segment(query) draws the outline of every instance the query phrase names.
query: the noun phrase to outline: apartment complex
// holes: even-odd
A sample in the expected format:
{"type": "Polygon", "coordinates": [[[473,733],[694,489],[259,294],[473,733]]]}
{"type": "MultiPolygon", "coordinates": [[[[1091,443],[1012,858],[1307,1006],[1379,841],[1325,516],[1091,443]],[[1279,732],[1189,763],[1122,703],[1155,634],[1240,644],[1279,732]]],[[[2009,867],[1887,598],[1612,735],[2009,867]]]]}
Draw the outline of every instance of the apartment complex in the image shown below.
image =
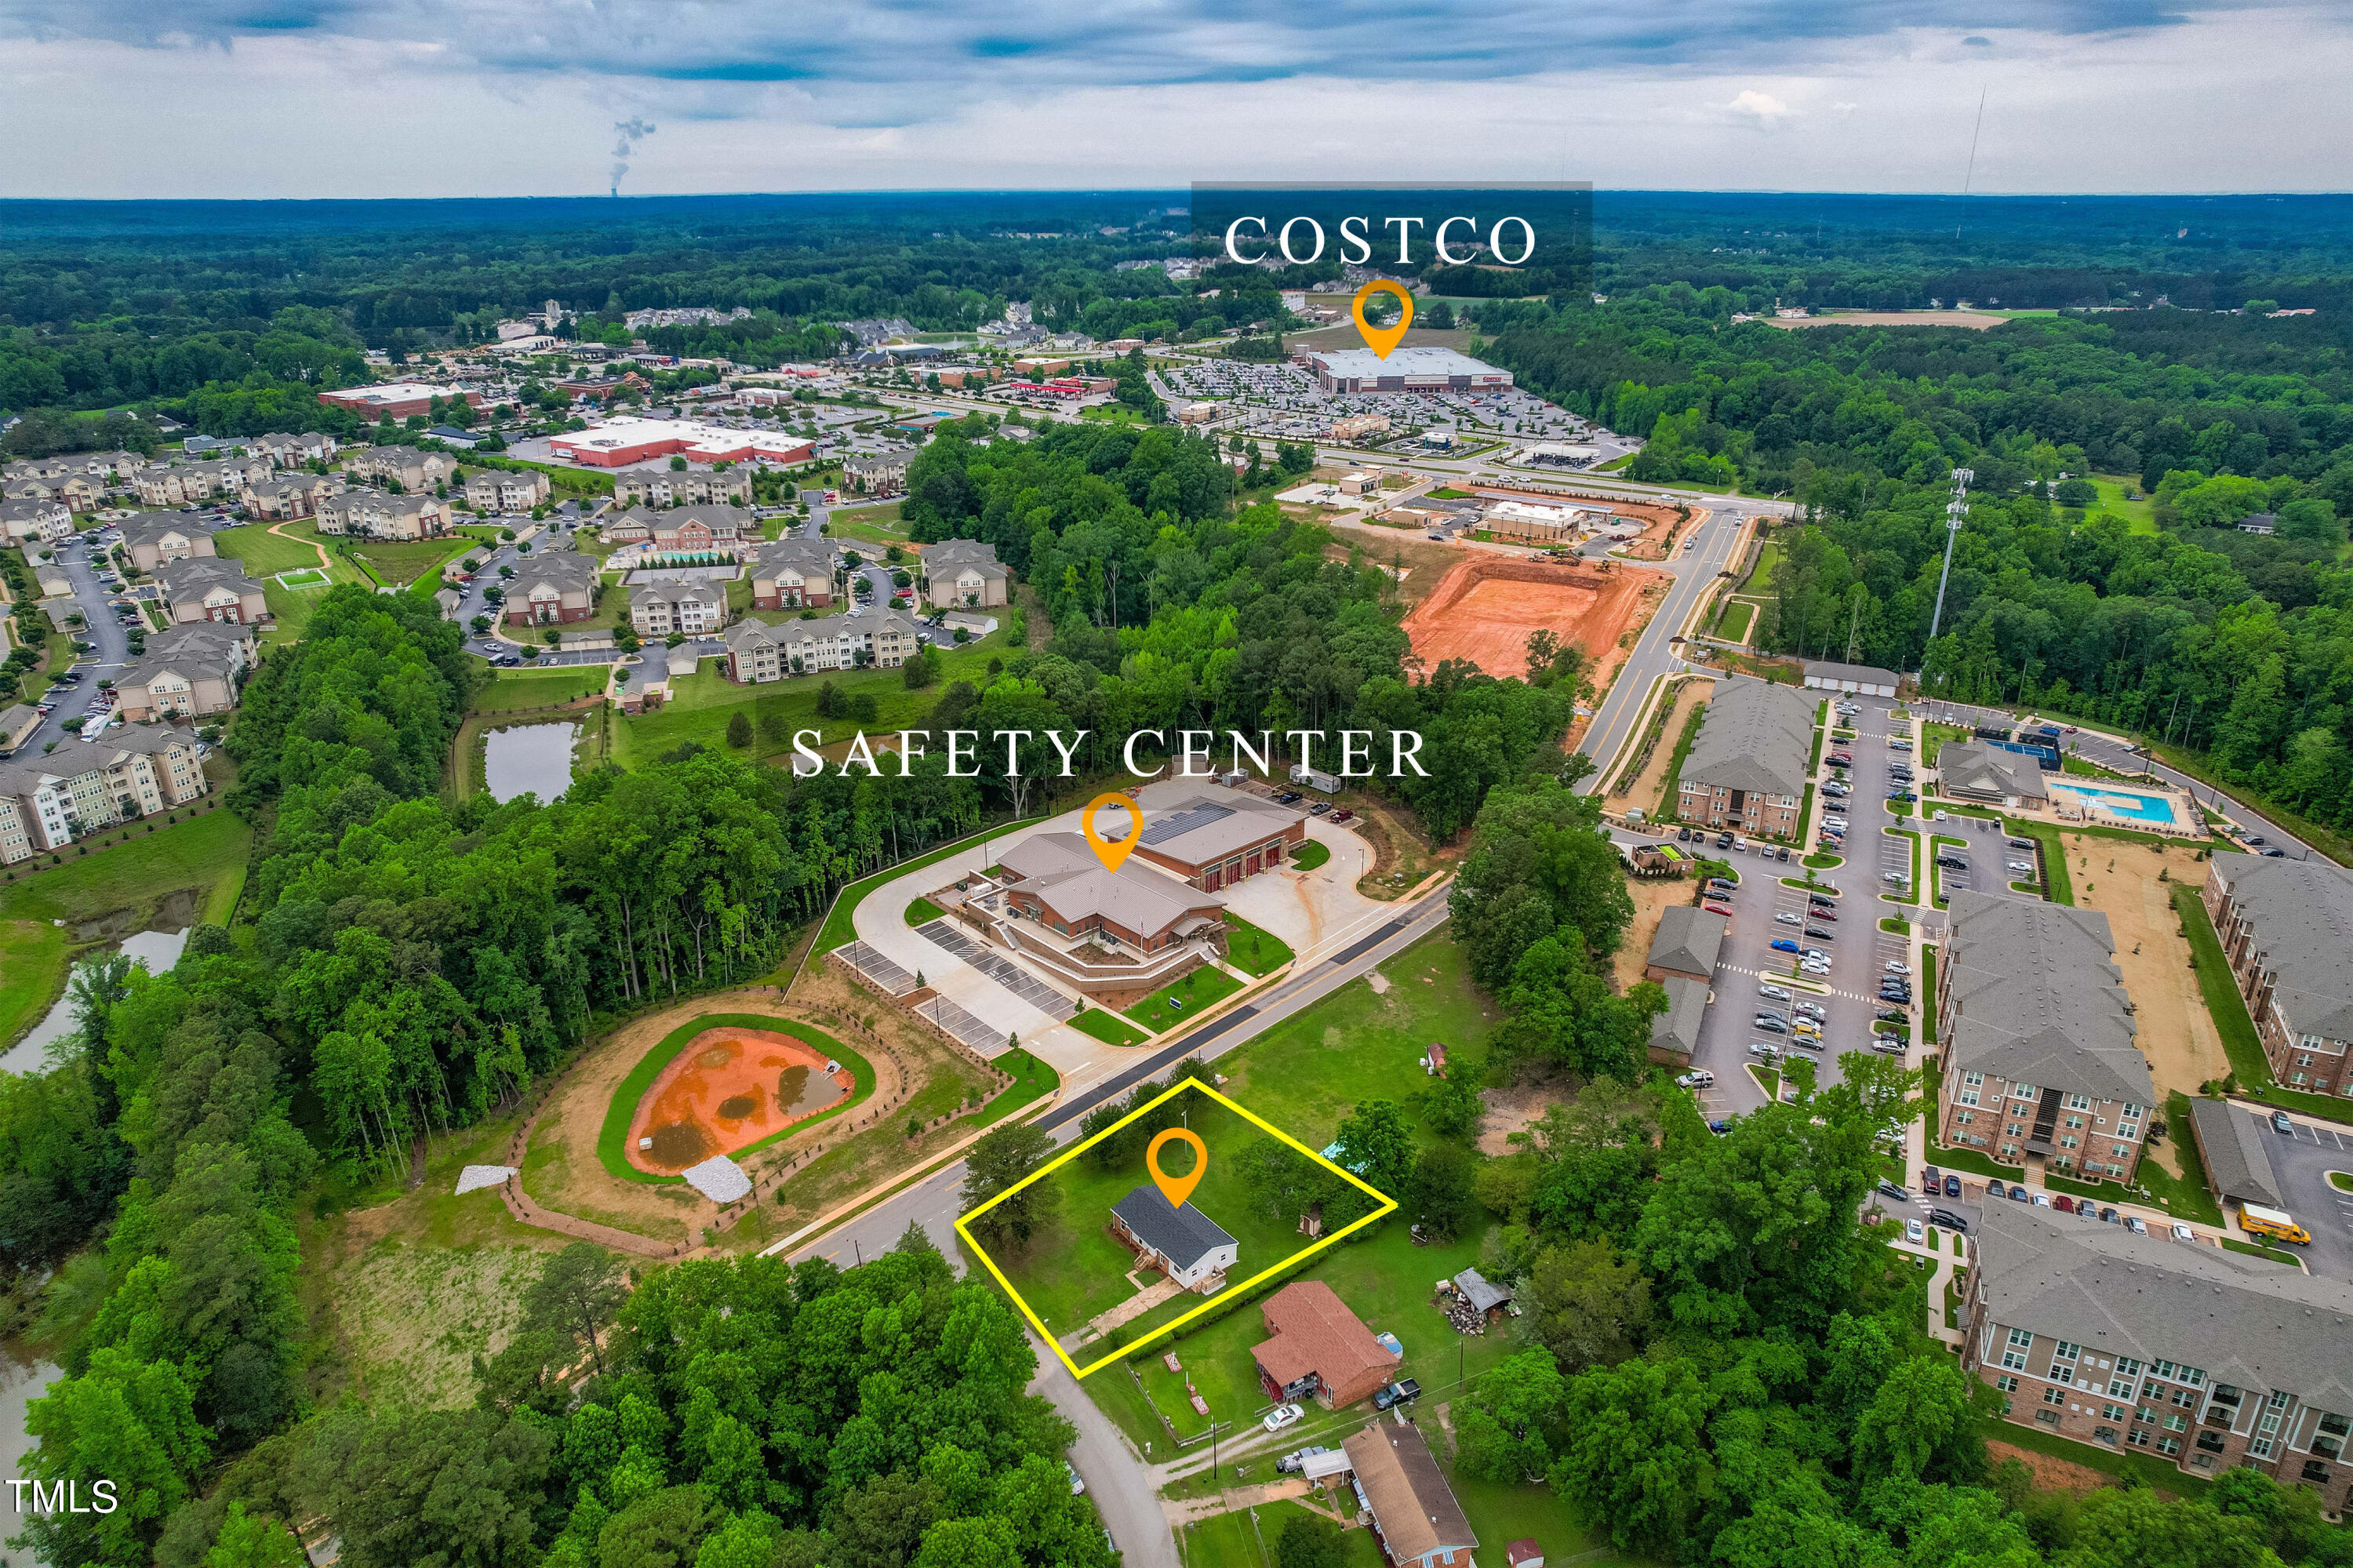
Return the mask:
{"type": "Polygon", "coordinates": [[[23,546],[37,541],[46,544],[58,543],[75,532],[72,508],[61,500],[13,500],[0,503],[0,530],[9,542],[23,546]]]}
{"type": "Polygon", "coordinates": [[[355,482],[387,485],[397,482],[406,492],[426,492],[448,481],[458,466],[456,460],[442,452],[428,452],[417,448],[395,445],[363,449],[353,455],[345,464],[345,472],[355,482]]]}
{"type": "Polygon", "coordinates": [[[317,530],[323,535],[414,542],[446,535],[451,524],[448,503],[429,493],[394,493],[360,488],[327,499],[317,509],[317,530]]]}
{"type": "Polygon", "coordinates": [[[757,540],[759,528],[747,511],[727,504],[697,504],[663,510],[633,509],[604,523],[601,531],[605,542],[617,545],[643,544],[660,553],[733,552],[748,540],[757,540]]]}
{"type": "Polygon", "coordinates": [[[240,562],[203,556],[195,556],[163,564],[155,572],[168,614],[174,622],[208,621],[255,624],[268,617],[262,584],[245,576],[240,562]]]}
{"type": "Polygon", "coordinates": [[[339,450],[339,443],[333,436],[315,431],[298,434],[274,433],[246,440],[248,450],[266,456],[280,468],[296,467],[306,461],[332,460],[339,450]]]}
{"type": "Polygon", "coordinates": [[[1798,837],[1820,700],[1772,683],[1744,679],[1720,681],[1680,773],[1676,810],[1682,821],[1791,841],[1798,837]]]}
{"type": "Polygon", "coordinates": [[[145,652],[123,668],[114,683],[121,718],[132,724],[168,718],[199,718],[228,711],[236,707],[244,675],[259,662],[255,636],[247,625],[200,620],[168,628],[149,637],[145,652]]]}
{"type": "Polygon", "coordinates": [[[269,520],[285,520],[315,515],[329,500],[344,490],[340,476],[298,472],[248,483],[241,495],[243,508],[248,516],[269,520]]]}
{"type": "Polygon", "coordinates": [[[843,461],[844,487],[861,494],[892,494],[903,489],[913,451],[913,448],[896,448],[871,453],[852,454],[843,461]]]}
{"type": "Polygon", "coordinates": [[[202,770],[199,745],[189,732],[133,725],[37,759],[0,766],[0,863],[13,863],[58,849],[89,833],[195,800],[211,788],[202,770]]]}
{"type": "Polygon", "coordinates": [[[274,471],[267,457],[228,459],[167,467],[151,467],[141,471],[132,482],[142,503],[151,507],[178,507],[219,497],[239,498],[248,484],[265,482],[274,471]]]}
{"type": "Polygon", "coordinates": [[[2144,1129],[2158,1097],[2117,967],[2107,917],[2094,911],[1957,890],[1952,896],[1936,1001],[1938,1040],[1944,1043],[1939,1140],[1949,1146],[1978,1148],[2002,1163],[2022,1166],[2040,1159],[2052,1171],[2130,1182],[2143,1151],[2144,1129]]]}
{"type": "Polygon", "coordinates": [[[464,497],[469,507],[480,514],[524,514],[546,503],[551,495],[551,484],[547,474],[536,469],[516,470],[477,469],[469,471],[464,483],[464,497]]]}
{"type": "Polygon", "coordinates": [[[2316,1093],[2353,1095],[2353,1071],[2348,1071],[2348,1051],[2353,1045],[2353,872],[2319,859],[2274,859],[2232,851],[2213,853],[2201,895],[2275,1077],[2285,1086],[2316,1093]]]}
{"type": "Polygon", "coordinates": [[[727,613],[725,586],[720,582],[676,577],[658,577],[630,588],[630,621],[640,638],[665,638],[674,634],[697,636],[718,632],[725,624],[727,613]]]}
{"type": "Polygon", "coordinates": [[[526,557],[518,565],[514,577],[504,583],[503,621],[510,626],[547,626],[586,620],[593,612],[598,573],[595,562],[573,551],[550,551],[526,557]]]}
{"type": "Polygon", "coordinates": [[[958,538],[932,546],[923,551],[917,577],[924,600],[934,606],[974,609],[1001,606],[1008,602],[1010,577],[1008,569],[998,560],[993,545],[958,538]]]}
{"type": "Polygon", "coordinates": [[[751,477],[748,470],[731,469],[723,470],[691,470],[684,472],[632,471],[614,475],[615,503],[625,507],[649,503],[666,507],[673,504],[745,503],[751,496],[751,477]]]}
{"type": "Polygon", "coordinates": [[[2111,1448],[2132,1446],[2171,1460],[2185,1472],[2214,1474],[2242,1464],[2316,1489],[2332,1512],[2351,1505],[2343,1450],[2353,1427],[2353,1287],[2214,1247],[2136,1234],[2122,1226],[2079,1224],[2036,1206],[1987,1203],[1965,1298],[1963,1367],[2006,1395],[2006,1419],[2111,1448]]]}
{"type": "Polygon", "coordinates": [[[829,607],[833,601],[835,547],[821,539],[788,538],[759,546],[748,558],[753,608],[770,610],[829,607]]]}

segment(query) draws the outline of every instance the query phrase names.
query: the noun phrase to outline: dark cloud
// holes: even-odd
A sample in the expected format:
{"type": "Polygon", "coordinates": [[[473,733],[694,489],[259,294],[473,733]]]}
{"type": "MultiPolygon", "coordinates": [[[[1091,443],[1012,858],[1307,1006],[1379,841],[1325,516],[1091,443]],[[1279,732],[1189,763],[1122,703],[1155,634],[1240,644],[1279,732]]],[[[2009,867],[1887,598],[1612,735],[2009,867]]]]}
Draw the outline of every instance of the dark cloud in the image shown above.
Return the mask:
{"type": "Polygon", "coordinates": [[[2185,14],[2154,0],[1744,0],[1702,7],[1662,8],[1651,0],[1603,0],[1584,6],[1521,0],[1472,9],[1430,0],[1378,0],[1341,8],[1320,0],[1178,0],[1077,6],[1029,0],[809,0],[786,6],[761,0],[586,0],[563,5],[530,0],[0,0],[0,37],[106,39],[155,47],[233,45],[237,39],[295,34],[445,45],[452,69],[523,75],[564,71],[677,80],[1033,91],[1060,87],[1261,80],[1293,76],[1468,80],[1624,65],[1704,67],[1845,39],[1869,38],[1901,29],[2023,29],[2078,37],[2177,25],[2185,14]]]}

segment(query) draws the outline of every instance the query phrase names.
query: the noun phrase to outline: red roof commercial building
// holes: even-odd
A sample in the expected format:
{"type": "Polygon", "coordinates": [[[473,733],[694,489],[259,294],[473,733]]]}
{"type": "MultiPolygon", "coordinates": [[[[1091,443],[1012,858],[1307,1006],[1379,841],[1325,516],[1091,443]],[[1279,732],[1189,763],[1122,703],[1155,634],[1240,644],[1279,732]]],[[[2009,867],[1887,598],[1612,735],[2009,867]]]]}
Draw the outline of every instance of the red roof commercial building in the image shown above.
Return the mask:
{"type": "Polygon", "coordinates": [[[557,456],[586,466],[619,467],[675,455],[698,464],[755,462],[784,465],[804,462],[815,454],[812,443],[797,437],[730,429],[697,421],[642,418],[604,420],[587,430],[552,437],[549,449],[557,456]]]}
{"type": "Polygon", "coordinates": [[[341,389],[317,394],[321,404],[344,408],[373,423],[387,416],[398,419],[429,414],[432,399],[462,396],[472,408],[483,406],[481,394],[414,381],[341,389]]]}

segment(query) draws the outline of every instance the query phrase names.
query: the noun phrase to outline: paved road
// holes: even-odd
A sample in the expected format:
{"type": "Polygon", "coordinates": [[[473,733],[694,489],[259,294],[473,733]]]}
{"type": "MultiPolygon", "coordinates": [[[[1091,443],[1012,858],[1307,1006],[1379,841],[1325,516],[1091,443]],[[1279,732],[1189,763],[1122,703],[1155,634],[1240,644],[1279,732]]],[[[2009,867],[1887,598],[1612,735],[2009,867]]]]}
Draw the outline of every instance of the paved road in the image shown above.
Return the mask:
{"type": "Polygon", "coordinates": [[[1748,516],[1786,511],[1778,503],[1709,496],[1688,498],[1712,514],[1690,537],[1697,542],[1658,567],[1672,573],[1676,580],[1619,672],[1577,749],[1595,759],[1598,770],[1575,785],[1578,792],[1590,792],[1622,748],[1634,738],[1641,712],[1658,677],[1691,668],[1674,644],[1684,622],[1721,573],[1729,568],[1748,516]]]}
{"type": "Polygon", "coordinates": [[[85,716],[97,694],[97,681],[117,677],[128,659],[129,633],[110,599],[113,593],[99,581],[94,545],[76,535],[51,547],[54,560],[72,583],[76,600],[87,625],[75,636],[93,645],[90,652],[80,655],[71,668],[82,677],[78,683],[50,687],[42,699],[54,698],[57,705],[15,755],[27,760],[39,758],[50,743],[69,743],[73,738],[63,727],[66,721],[85,716]]]}
{"type": "MultiPolygon", "coordinates": [[[[1059,1145],[1072,1142],[1086,1112],[1190,1054],[1212,1061],[1291,1017],[1439,928],[1448,917],[1445,888],[1398,906],[1391,917],[1370,934],[1278,985],[1255,1005],[1245,1007],[1071,1097],[1039,1120],[1059,1145]]],[[[1071,1454],[1130,1568],[1176,1568],[1175,1545],[1150,1471],[1050,1351],[1039,1346],[1040,1361],[1049,1364],[1037,1384],[1080,1429],[1082,1436],[1071,1454]]],[[[912,1224],[921,1226],[961,1270],[960,1245],[953,1229],[965,1169],[959,1160],[812,1241],[778,1243],[769,1251],[789,1250],[791,1257],[825,1256],[846,1267],[893,1245],[912,1224]]]]}

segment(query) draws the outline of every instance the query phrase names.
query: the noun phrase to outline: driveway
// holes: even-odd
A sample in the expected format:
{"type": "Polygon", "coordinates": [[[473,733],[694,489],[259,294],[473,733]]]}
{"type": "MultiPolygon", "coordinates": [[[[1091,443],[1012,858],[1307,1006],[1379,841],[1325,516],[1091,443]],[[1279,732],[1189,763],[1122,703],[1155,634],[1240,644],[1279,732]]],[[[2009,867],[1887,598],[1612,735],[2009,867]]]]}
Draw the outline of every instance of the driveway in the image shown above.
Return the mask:
{"type": "MultiPolygon", "coordinates": [[[[2353,1281],[2353,1193],[2337,1190],[2327,1179],[2331,1171],[2353,1173],[2353,1137],[2337,1128],[2291,1116],[2292,1135],[2280,1135],[2272,1127],[2269,1108],[2258,1112],[2234,1101],[2231,1114],[2248,1118],[2269,1157],[2287,1209],[2314,1238],[2309,1247],[2283,1249],[2299,1253],[2315,1276],[2353,1281]]],[[[2249,1240],[2234,1227],[2231,1234],[2249,1240]]]]}
{"type": "Polygon", "coordinates": [[[128,660],[129,635],[110,600],[111,594],[99,580],[90,543],[76,535],[50,547],[54,562],[62,569],[73,587],[75,599],[87,625],[74,636],[93,645],[91,652],[79,655],[71,668],[80,678],[77,683],[51,687],[40,700],[55,699],[55,708],[16,753],[16,758],[28,761],[40,758],[49,744],[72,739],[63,726],[66,721],[87,716],[97,694],[97,681],[116,678],[128,660]]]}
{"type": "Polygon", "coordinates": [[[1319,949],[1335,934],[1387,906],[1356,891],[1358,881],[1371,870],[1376,857],[1366,842],[1345,825],[1333,826],[1323,818],[1310,817],[1305,828],[1311,841],[1325,844],[1331,858],[1314,871],[1282,870],[1245,879],[1240,885],[1221,890],[1232,913],[1275,936],[1303,955],[1319,949]]]}

